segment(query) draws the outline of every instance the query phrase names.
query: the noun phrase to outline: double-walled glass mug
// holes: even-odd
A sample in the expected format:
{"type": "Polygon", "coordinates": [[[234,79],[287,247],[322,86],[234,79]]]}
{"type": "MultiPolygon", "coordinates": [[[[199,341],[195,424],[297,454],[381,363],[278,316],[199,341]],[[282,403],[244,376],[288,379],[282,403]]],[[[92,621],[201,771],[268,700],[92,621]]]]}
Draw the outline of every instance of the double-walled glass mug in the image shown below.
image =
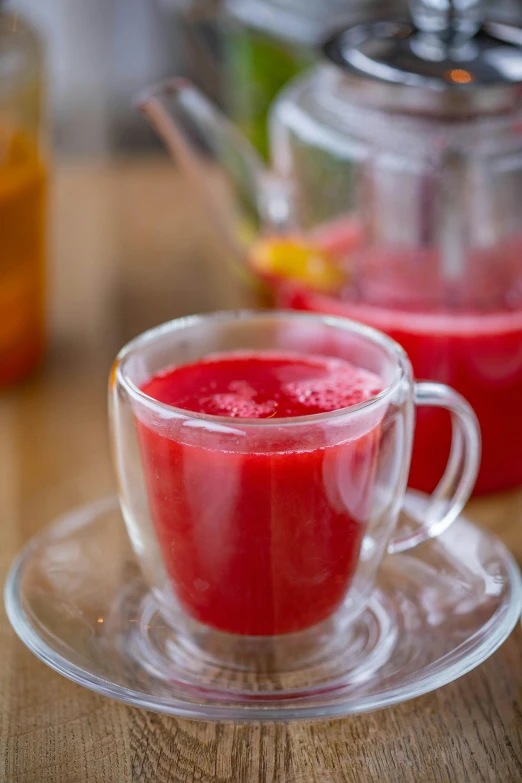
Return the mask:
{"type": "Polygon", "coordinates": [[[466,401],[452,389],[437,383],[414,382],[408,357],[398,344],[378,331],[343,318],[285,312],[233,312],[183,318],[148,331],[125,346],[116,359],[110,382],[112,440],[121,506],[128,533],[153,599],[175,637],[174,654],[243,670],[290,670],[325,659],[347,635],[371,598],[384,554],[403,552],[444,532],[460,513],[472,490],[480,458],[480,437],[475,415],[466,401]],[[203,414],[157,402],[141,388],[160,371],[217,354],[261,351],[330,357],[345,360],[380,377],[383,390],[371,398],[340,410],[290,418],[245,419],[203,414]],[[416,406],[433,406],[449,410],[453,425],[452,448],[445,474],[413,524],[397,523],[404,505],[410,463],[416,406]]]}

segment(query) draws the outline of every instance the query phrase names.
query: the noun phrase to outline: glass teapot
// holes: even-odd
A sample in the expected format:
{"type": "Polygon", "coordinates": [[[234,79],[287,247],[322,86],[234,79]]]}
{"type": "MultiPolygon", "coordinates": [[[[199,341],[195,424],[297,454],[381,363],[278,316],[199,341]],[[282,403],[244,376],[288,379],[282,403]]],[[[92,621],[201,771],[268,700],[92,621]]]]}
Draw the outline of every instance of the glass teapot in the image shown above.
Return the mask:
{"type": "MultiPolygon", "coordinates": [[[[208,218],[214,222],[231,253],[271,284],[277,305],[346,315],[374,326],[392,335],[407,350],[417,376],[449,383],[467,397],[478,413],[483,435],[483,460],[476,491],[484,492],[522,484],[522,205],[522,30],[505,22],[484,21],[480,0],[410,0],[410,18],[362,22],[335,35],[324,45],[324,61],[290,82],[273,103],[270,119],[272,167],[268,172],[254,149],[223,116],[186,82],[173,81],[146,96],[142,106],[165,139],[179,166],[200,194],[208,218]],[[216,195],[209,172],[218,162],[235,186],[236,198],[258,222],[258,236],[246,251],[239,241],[237,227],[246,223],[235,219],[225,196],[216,195]]],[[[443,471],[449,445],[449,423],[436,412],[425,412],[418,422],[411,485],[430,492],[443,471]]]]}

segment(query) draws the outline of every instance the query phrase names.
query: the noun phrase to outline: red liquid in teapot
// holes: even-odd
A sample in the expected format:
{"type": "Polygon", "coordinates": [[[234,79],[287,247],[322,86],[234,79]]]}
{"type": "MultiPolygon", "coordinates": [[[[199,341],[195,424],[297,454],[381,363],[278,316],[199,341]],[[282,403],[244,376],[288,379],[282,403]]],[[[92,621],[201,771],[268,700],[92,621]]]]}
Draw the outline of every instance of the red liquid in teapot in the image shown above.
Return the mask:
{"type": "Polygon", "coordinates": [[[193,412],[230,418],[230,428],[238,417],[250,419],[250,426],[272,418],[271,427],[254,427],[257,433],[238,439],[213,433],[217,420],[191,430],[190,444],[183,433],[183,421],[171,429],[138,420],[138,431],[151,511],[167,572],[180,605],[194,619],[221,630],[237,634],[258,635],[282,634],[309,628],[330,616],[340,605],[351,582],[358,560],[362,539],[369,514],[381,429],[375,422],[363,432],[331,445],[324,445],[324,426],[315,432],[309,423],[304,423],[302,442],[278,424],[276,419],[298,417],[340,409],[368,399],[383,388],[379,377],[341,360],[318,356],[258,351],[215,355],[192,364],[168,369],[147,382],[141,390],[158,401],[193,412]]]}
{"type": "MultiPolygon", "coordinates": [[[[386,273],[393,265],[392,255],[375,260],[381,272],[373,277],[379,304],[366,304],[322,295],[291,284],[281,287],[278,293],[279,305],[296,309],[337,314],[361,321],[385,332],[402,345],[411,360],[416,378],[444,382],[457,390],[470,402],[478,417],[482,434],[482,460],[475,492],[482,493],[505,489],[522,484],[522,417],[519,412],[522,399],[522,301],[518,307],[495,306],[495,301],[500,301],[502,292],[496,288],[510,288],[499,269],[517,285],[522,277],[522,240],[502,249],[489,249],[477,265],[488,272],[489,278],[477,276],[468,282],[470,299],[480,304],[446,312],[433,310],[433,302],[413,301],[416,290],[433,291],[436,297],[437,276],[428,285],[424,277],[434,268],[423,258],[416,266],[420,277],[394,277],[392,273],[388,283],[386,273]],[[402,306],[398,297],[402,293],[409,306],[402,306]]],[[[448,414],[434,409],[418,410],[413,457],[409,485],[425,491],[432,491],[442,475],[449,454],[451,431],[448,414]]],[[[322,234],[340,257],[343,252],[343,230],[340,222],[335,228],[335,236],[328,238],[328,231],[322,234]]],[[[347,223],[345,246],[348,254],[354,251],[353,223],[347,223]]]]}

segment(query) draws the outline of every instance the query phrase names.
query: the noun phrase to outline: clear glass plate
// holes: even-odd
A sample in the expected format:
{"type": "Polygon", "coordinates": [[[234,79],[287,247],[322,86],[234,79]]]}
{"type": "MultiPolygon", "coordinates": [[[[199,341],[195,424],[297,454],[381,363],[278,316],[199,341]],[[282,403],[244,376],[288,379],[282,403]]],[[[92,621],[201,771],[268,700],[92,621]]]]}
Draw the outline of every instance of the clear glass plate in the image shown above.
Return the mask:
{"type": "MultiPolygon", "coordinates": [[[[294,640],[295,666],[276,660],[257,668],[253,651],[249,666],[236,665],[212,654],[212,633],[203,634],[199,648],[189,648],[165,622],[144,583],[128,541],[117,501],[110,498],[71,512],[29,542],[13,564],[5,586],[6,611],[16,632],[31,651],[52,668],[72,680],[99,693],[136,706],[181,717],[203,719],[271,721],[333,717],[369,711],[419,696],[454,680],[480,664],[498,648],[514,628],[522,608],[521,576],[513,558],[500,541],[461,518],[440,538],[404,555],[387,556],[381,568],[377,589],[361,618],[338,638],[322,659],[300,663],[298,634],[294,640]]],[[[422,514],[422,498],[409,495],[410,512],[422,514]]]]}

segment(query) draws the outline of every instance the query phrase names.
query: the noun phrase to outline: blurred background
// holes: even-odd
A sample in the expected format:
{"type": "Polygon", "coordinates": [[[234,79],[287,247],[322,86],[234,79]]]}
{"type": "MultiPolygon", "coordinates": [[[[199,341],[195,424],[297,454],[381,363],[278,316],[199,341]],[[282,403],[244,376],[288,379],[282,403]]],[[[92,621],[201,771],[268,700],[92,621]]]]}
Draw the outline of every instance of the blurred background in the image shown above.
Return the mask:
{"type": "MultiPolygon", "coordinates": [[[[138,91],[161,78],[174,74],[187,75],[233,113],[244,117],[257,99],[258,105],[298,69],[314,60],[316,47],[328,33],[348,20],[364,16],[370,11],[376,14],[407,9],[407,0],[330,0],[325,4],[307,0],[126,0],[11,0],[4,5],[23,14],[41,34],[46,54],[50,106],[55,150],[60,154],[84,154],[120,153],[157,147],[155,136],[132,108],[132,100],[138,91]]],[[[497,18],[522,18],[522,3],[518,0],[486,0],[497,18]]]]}
{"type": "Polygon", "coordinates": [[[14,116],[13,128],[24,128],[22,138],[9,143],[2,162],[0,232],[13,231],[12,250],[4,242],[4,268],[0,265],[0,349],[6,345],[0,364],[0,385],[9,385],[39,365],[47,347],[47,363],[59,361],[70,345],[106,355],[105,363],[122,343],[145,328],[178,315],[248,302],[240,285],[221,265],[219,243],[206,235],[196,207],[177,185],[162,145],[132,101],[142,89],[170,75],[187,75],[237,122],[264,156],[267,152],[266,113],[270,101],[289,78],[315,60],[317,47],[331,29],[371,6],[381,12],[405,3],[364,0],[330,0],[326,17],[313,1],[302,0],[66,0],[0,0],[2,24],[0,47],[0,90],[2,118],[14,116]],[[29,160],[29,183],[19,199],[12,194],[17,173],[11,157],[20,146],[29,160]],[[33,243],[29,250],[18,234],[27,228],[33,243]],[[8,259],[21,257],[15,268],[8,259]]]}
{"type": "MultiPolygon", "coordinates": [[[[26,328],[34,335],[43,329],[41,309],[44,300],[52,335],[111,333],[115,343],[156,322],[196,309],[211,309],[219,299],[215,292],[224,289],[221,305],[237,302],[233,281],[214,263],[214,279],[202,289],[193,265],[203,252],[200,224],[192,220],[195,236],[190,236],[191,221],[185,220],[186,196],[173,191],[172,171],[159,140],[133,105],[133,98],[146,86],[172,74],[189,76],[215,103],[224,108],[263,156],[267,155],[266,112],[278,89],[300,70],[317,60],[320,44],[333,30],[362,16],[401,16],[409,6],[404,0],[227,0],[0,0],[4,18],[0,70],[0,85],[6,101],[4,112],[24,113],[22,125],[28,126],[36,159],[31,173],[46,198],[46,227],[32,231],[38,268],[36,277],[27,264],[28,276],[10,286],[2,280],[4,321],[9,321],[8,309],[19,314],[11,318],[21,322],[24,308],[34,315],[26,317],[26,328]],[[24,85],[28,72],[37,88],[28,99],[24,85]],[[18,34],[28,24],[34,32],[30,41],[18,34]],[[44,276],[46,295],[37,292],[44,276]],[[96,275],[118,278],[101,283],[96,275]],[[36,117],[37,107],[44,108],[40,121],[36,117]],[[93,302],[79,306],[79,301],[91,297],[93,302]],[[110,307],[103,297],[113,297],[110,307]],[[23,294],[24,284],[32,290],[23,294]]],[[[42,355],[43,343],[27,337],[28,346],[3,373],[7,380],[23,375],[42,355]]],[[[497,18],[522,18],[521,0],[485,0],[497,18]]],[[[3,172],[7,205],[12,181],[8,164],[3,172]]],[[[14,223],[7,206],[1,226],[14,223]]],[[[40,227],[43,205],[31,218],[40,227]]],[[[3,330],[11,336],[15,325],[3,330]]]]}

